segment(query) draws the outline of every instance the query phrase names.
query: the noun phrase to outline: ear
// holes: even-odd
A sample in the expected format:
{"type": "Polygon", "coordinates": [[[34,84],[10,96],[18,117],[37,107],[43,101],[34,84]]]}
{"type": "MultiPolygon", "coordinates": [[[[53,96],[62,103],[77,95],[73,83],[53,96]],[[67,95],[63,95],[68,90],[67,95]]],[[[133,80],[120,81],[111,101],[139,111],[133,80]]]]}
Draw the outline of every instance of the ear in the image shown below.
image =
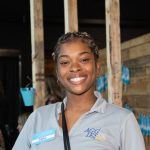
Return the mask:
{"type": "Polygon", "coordinates": [[[58,78],[60,78],[59,75],[58,68],[56,66],[56,72],[57,82],[61,80],[58,78]]]}
{"type": "Polygon", "coordinates": [[[96,64],[96,77],[99,77],[100,73],[100,63],[98,61],[96,64]]]}

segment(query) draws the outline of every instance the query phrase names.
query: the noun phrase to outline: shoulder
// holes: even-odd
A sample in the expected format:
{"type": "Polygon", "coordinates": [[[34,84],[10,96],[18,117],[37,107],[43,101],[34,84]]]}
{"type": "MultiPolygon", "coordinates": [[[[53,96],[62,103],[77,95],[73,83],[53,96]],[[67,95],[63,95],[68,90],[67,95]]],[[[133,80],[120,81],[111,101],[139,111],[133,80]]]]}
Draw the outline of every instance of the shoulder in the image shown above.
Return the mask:
{"type": "Polygon", "coordinates": [[[51,127],[55,126],[56,122],[57,122],[58,108],[61,103],[57,103],[55,104],[51,104],[37,108],[34,112],[32,112],[30,116],[29,116],[25,126],[27,131],[31,133],[38,132],[39,132],[43,130],[46,130],[51,127]]]}
{"type": "Polygon", "coordinates": [[[60,107],[61,103],[59,102],[56,103],[43,106],[40,107],[36,109],[33,113],[33,115],[43,115],[44,113],[44,115],[48,113],[48,114],[51,113],[55,113],[55,110],[56,112],[59,107],[60,107]]]}
{"type": "Polygon", "coordinates": [[[105,114],[105,115],[109,115],[110,117],[110,114],[114,116],[119,116],[121,117],[126,116],[132,112],[127,109],[114,104],[108,103],[107,100],[102,97],[99,92],[96,91],[95,93],[98,98],[95,106],[98,111],[103,110],[102,112],[106,113],[105,114]]]}
{"type": "Polygon", "coordinates": [[[106,108],[108,112],[115,113],[116,113],[119,114],[117,113],[124,115],[126,115],[132,112],[127,109],[114,104],[109,104],[108,102],[106,108]]]}
{"type": "Polygon", "coordinates": [[[37,113],[45,113],[50,111],[54,111],[56,108],[58,104],[59,103],[54,103],[56,104],[51,104],[43,106],[42,106],[38,108],[34,111],[35,115],[37,113]]]}
{"type": "Polygon", "coordinates": [[[38,108],[33,112],[31,114],[29,117],[29,119],[32,123],[32,121],[36,122],[35,121],[37,122],[38,121],[42,122],[40,121],[45,121],[49,120],[49,118],[53,119],[56,118],[56,115],[58,111],[58,107],[59,108],[61,104],[59,101],[58,103],[46,105],[44,106],[42,106],[38,108]]]}
{"type": "Polygon", "coordinates": [[[134,114],[129,110],[125,108],[123,108],[114,104],[111,104],[107,103],[106,106],[106,112],[107,114],[111,114],[113,118],[117,119],[119,119],[117,120],[123,122],[121,121],[125,120],[130,117],[134,117],[134,114]]]}

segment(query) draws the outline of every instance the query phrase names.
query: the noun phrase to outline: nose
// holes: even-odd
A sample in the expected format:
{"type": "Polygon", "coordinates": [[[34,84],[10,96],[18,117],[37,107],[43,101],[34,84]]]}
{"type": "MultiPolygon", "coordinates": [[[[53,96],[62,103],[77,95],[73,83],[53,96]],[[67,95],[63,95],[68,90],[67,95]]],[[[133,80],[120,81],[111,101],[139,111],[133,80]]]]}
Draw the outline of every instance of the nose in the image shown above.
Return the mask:
{"type": "Polygon", "coordinates": [[[75,62],[71,64],[70,69],[71,72],[77,72],[81,70],[80,64],[79,64],[75,62]]]}

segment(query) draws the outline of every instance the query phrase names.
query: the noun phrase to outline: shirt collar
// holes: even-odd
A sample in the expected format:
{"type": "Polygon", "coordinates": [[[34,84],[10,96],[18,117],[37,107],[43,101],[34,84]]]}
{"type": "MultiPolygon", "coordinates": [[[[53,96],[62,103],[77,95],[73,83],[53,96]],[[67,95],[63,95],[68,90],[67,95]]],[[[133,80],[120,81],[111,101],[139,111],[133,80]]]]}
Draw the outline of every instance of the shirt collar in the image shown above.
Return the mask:
{"type": "MultiPolygon", "coordinates": [[[[95,103],[92,107],[90,111],[86,113],[88,114],[94,112],[105,113],[106,108],[106,104],[107,104],[105,100],[104,100],[99,92],[95,91],[94,93],[97,98],[97,99],[95,103]]],[[[58,116],[56,117],[59,117],[59,113],[61,113],[61,101],[58,105],[57,110],[57,114],[58,116]]],[[[66,107],[67,99],[67,97],[65,97],[63,101],[64,102],[64,106],[66,107]]]]}
{"type": "Polygon", "coordinates": [[[106,104],[107,104],[105,100],[104,100],[99,92],[95,91],[94,93],[97,98],[96,102],[95,103],[92,107],[90,111],[88,112],[90,113],[94,112],[105,113],[106,108],[106,104]]]}

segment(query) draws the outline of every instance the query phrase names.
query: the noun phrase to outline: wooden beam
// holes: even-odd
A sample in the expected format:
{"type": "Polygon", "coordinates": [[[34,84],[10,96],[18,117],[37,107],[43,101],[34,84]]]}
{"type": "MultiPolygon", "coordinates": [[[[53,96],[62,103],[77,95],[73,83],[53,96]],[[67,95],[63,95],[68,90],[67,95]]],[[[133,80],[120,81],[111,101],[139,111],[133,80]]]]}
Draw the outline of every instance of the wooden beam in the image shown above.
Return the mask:
{"type": "Polygon", "coordinates": [[[12,57],[15,56],[13,57],[18,56],[21,54],[21,51],[17,49],[0,49],[0,58],[2,56],[3,57],[8,56],[12,57]]]}
{"type": "Polygon", "coordinates": [[[121,73],[121,55],[120,36],[120,15],[119,0],[106,0],[105,3],[106,22],[106,38],[107,44],[106,42],[107,52],[107,59],[108,77],[108,99],[110,103],[113,103],[122,106],[122,92],[121,73]]]}
{"type": "Polygon", "coordinates": [[[64,8],[65,24],[65,33],[69,32],[78,31],[78,20],[77,5],[77,0],[64,0],[64,8]]]}
{"type": "Polygon", "coordinates": [[[136,106],[138,108],[143,108],[146,110],[144,111],[143,109],[143,112],[149,111],[150,113],[150,108],[149,110],[150,106],[150,102],[149,99],[150,95],[124,95],[123,98],[128,104],[130,106],[134,108],[135,110],[136,106]]]}
{"type": "MultiPolygon", "coordinates": [[[[121,46],[121,54],[122,62],[128,61],[131,60],[138,59],[142,57],[150,56],[150,49],[149,51],[150,43],[150,33],[142,36],[140,36],[138,37],[122,43],[121,46]]],[[[101,50],[100,56],[102,61],[102,65],[105,65],[106,63],[106,50],[105,48],[101,50]]]]}
{"type": "Polygon", "coordinates": [[[44,105],[45,101],[45,83],[44,78],[45,80],[44,63],[44,46],[43,29],[43,7],[42,5],[43,1],[41,0],[30,0],[30,5],[31,23],[31,31],[32,57],[32,74],[33,86],[36,90],[36,96],[35,100],[34,109],[43,105],[44,105]]]}
{"type": "Polygon", "coordinates": [[[126,50],[126,49],[141,45],[142,45],[146,43],[150,43],[150,33],[143,35],[132,39],[124,42],[121,44],[121,48],[122,50],[126,50]]]}

